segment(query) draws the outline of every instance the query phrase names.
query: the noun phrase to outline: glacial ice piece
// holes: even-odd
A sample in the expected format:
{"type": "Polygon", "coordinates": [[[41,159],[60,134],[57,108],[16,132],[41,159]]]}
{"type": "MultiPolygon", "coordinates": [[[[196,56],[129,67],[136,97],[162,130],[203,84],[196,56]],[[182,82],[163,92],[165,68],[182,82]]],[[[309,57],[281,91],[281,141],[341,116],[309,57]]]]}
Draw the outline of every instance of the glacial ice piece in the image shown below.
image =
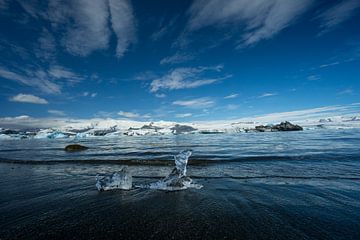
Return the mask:
{"type": "Polygon", "coordinates": [[[182,176],[186,176],[186,168],[188,161],[188,160],[192,153],[193,152],[189,150],[186,150],[182,151],[177,155],[174,156],[176,167],[176,168],[179,172],[179,175],[182,176]]]}
{"type": "Polygon", "coordinates": [[[194,188],[198,189],[202,188],[202,185],[193,183],[192,179],[190,177],[186,176],[186,167],[188,162],[188,158],[192,155],[192,151],[188,150],[187,150],[180,152],[178,155],[174,156],[176,166],[168,176],[161,180],[157,182],[150,184],[149,187],[151,189],[167,190],[170,191],[183,190],[189,188],[194,188]]]}
{"type": "Polygon", "coordinates": [[[132,187],[132,176],[128,170],[127,171],[127,167],[124,167],[121,171],[118,172],[114,172],[111,176],[107,176],[101,177],[97,176],[96,181],[96,186],[99,191],[104,191],[118,189],[126,190],[130,190],[132,187]]]}

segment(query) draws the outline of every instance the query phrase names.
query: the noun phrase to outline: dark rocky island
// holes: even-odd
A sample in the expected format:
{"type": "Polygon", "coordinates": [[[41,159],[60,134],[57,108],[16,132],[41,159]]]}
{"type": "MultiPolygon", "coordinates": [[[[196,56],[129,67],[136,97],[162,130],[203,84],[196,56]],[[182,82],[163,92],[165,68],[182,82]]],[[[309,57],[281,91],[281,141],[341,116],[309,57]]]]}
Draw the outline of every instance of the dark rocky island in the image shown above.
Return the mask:
{"type": "Polygon", "coordinates": [[[68,152],[73,152],[87,150],[88,148],[88,147],[78,144],[69,144],[71,145],[67,145],[64,150],[68,152]]]}
{"type": "Polygon", "coordinates": [[[279,123],[281,124],[271,125],[273,126],[269,125],[266,126],[262,125],[256,126],[255,129],[251,129],[250,131],[261,132],[269,132],[288,131],[302,131],[303,129],[301,126],[293,124],[287,121],[283,122],[279,123]]]}

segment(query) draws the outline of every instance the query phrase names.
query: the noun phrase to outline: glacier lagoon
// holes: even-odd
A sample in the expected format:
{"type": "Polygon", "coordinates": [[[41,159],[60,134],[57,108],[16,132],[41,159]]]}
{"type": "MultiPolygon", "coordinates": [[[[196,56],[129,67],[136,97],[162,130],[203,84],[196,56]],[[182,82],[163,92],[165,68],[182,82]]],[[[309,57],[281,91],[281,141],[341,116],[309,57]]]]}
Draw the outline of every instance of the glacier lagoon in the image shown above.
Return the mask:
{"type": "MultiPolygon", "coordinates": [[[[320,129],[298,132],[270,132],[203,135],[196,134],[150,136],[122,136],[114,137],[43,139],[0,139],[0,171],[1,177],[0,201],[0,236],[4,239],[23,238],[30,239],[58,237],[67,238],[93,238],[100,237],[132,239],[157,239],[161,238],[188,239],[217,239],[224,236],[233,239],[251,238],[260,239],[265,236],[270,239],[359,239],[360,217],[360,129],[320,129]],[[159,186],[165,182],[176,166],[174,156],[185,149],[192,149],[185,169],[180,160],[178,176],[184,174],[200,186],[176,192],[159,191],[159,186]],[[95,176],[111,176],[115,172],[121,172],[125,165],[131,174],[133,186],[156,186],[143,188],[134,187],[125,191],[121,190],[100,192],[95,186],[95,176]],[[89,147],[86,151],[68,153],[64,151],[65,145],[76,143],[89,147]]],[[[115,175],[114,181],[124,176],[115,175]]]]}

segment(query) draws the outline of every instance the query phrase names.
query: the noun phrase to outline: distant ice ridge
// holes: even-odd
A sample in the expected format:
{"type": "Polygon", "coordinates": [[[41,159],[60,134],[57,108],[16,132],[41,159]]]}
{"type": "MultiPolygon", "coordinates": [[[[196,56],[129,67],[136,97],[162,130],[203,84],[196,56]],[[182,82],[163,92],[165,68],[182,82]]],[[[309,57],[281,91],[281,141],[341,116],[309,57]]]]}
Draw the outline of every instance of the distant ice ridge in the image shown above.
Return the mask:
{"type": "Polygon", "coordinates": [[[13,128],[11,124],[15,119],[0,119],[0,127],[7,126],[11,128],[0,128],[0,140],[13,139],[27,139],[31,138],[40,139],[61,139],[65,138],[76,139],[96,137],[144,136],[151,135],[205,134],[237,133],[244,132],[252,132],[258,125],[269,126],[274,124],[278,124],[283,121],[289,121],[294,124],[299,125],[305,130],[334,129],[351,129],[360,128],[360,116],[358,112],[342,116],[341,115],[333,116],[303,115],[303,111],[297,111],[298,117],[293,117],[294,112],[286,114],[272,114],[251,118],[245,118],[234,120],[204,121],[179,123],[166,121],[148,122],[144,122],[128,120],[102,119],[76,120],[72,120],[53,122],[54,126],[47,128],[47,122],[39,122],[29,118],[22,120],[23,124],[21,128],[13,128]]]}
{"type": "Polygon", "coordinates": [[[203,186],[199,184],[193,183],[193,181],[190,177],[186,176],[186,169],[189,157],[191,156],[192,152],[193,151],[188,150],[184,150],[174,157],[176,166],[168,176],[158,182],[152,183],[148,186],[148,188],[153,189],[165,190],[170,191],[185,190],[184,189],[192,188],[199,189],[203,187],[203,186]]]}
{"type": "Polygon", "coordinates": [[[127,167],[124,167],[121,171],[113,173],[111,176],[106,176],[102,177],[98,176],[96,178],[96,186],[99,191],[103,191],[119,189],[124,190],[130,190],[132,187],[132,176],[128,170],[127,171],[127,167]]]}

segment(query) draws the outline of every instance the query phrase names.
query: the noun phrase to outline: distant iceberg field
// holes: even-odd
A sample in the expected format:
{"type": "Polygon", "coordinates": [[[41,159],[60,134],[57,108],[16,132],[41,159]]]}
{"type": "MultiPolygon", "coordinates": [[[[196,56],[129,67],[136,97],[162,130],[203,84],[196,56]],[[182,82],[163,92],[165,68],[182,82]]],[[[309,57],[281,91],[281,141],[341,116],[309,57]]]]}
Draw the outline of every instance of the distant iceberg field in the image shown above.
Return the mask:
{"type": "MultiPolygon", "coordinates": [[[[162,135],[193,134],[210,134],[233,133],[250,132],[273,131],[274,125],[280,123],[273,119],[264,119],[258,118],[254,120],[246,119],[237,120],[217,121],[182,123],[164,121],[152,122],[145,122],[124,120],[104,119],[80,120],[63,121],[53,127],[35,128],[22,129],[10,128],[0,128],[0,139],[4,140],[9,139],[25,139],[29,138],[40,139],[59,139],[70,138],[77,139],[104,136],[108,137],[129,136],[162,135]]],[[[337,116],[325,118],[316,118],[302,119],[291,122],[300,126],[305,130],[328,129],[343,129],[360,128],[360,116],[337,116]]]]}

